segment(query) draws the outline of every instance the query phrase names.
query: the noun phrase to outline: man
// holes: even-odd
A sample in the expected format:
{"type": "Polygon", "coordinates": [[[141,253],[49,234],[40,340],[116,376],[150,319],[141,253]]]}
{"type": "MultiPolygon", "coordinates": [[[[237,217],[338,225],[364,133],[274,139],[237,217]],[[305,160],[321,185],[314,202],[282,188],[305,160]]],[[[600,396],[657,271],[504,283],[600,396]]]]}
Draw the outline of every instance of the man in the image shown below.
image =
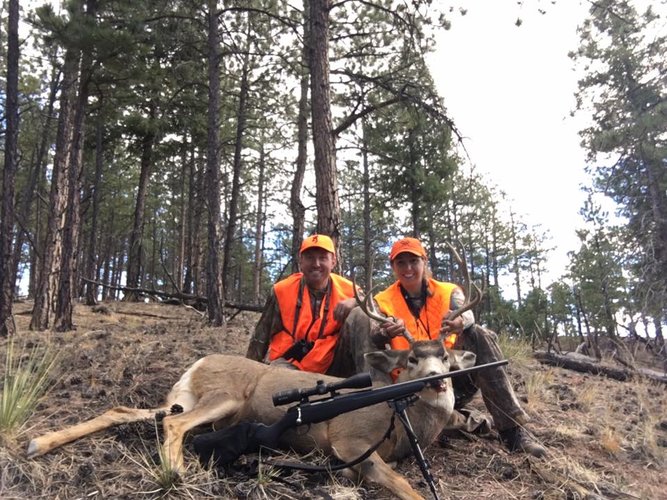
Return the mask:
{"type": "Polygon", "coordinates": [[[274,285],[247,351],[246,357],[263,362],[268,354],[268,361],[295,369],[320,373],[338,374],[334,358],[344,358],[345,354],[337,350],[340,330],[349,313],[356,305],[352,282],[331,272],[337,262],[333,242],[329,236],[316,234],[305,239],[300,247],[299,258],[300,271],[280,281],[274,285]]]}
{"type": "MultiPolygon", "coordinates": [[[[393,245],[390,254],[390,263],[396,282],[375,296],[380,311],[390,319],[383,324],[371,326],[370,339],[376,347],[381,348],[388,344],[395,349],[404,349],[408,347],[408,342],[403,335],[407,330],[415,340],[425,340],[437,338],[442,335],[446,347],[464,350],[476,353],[476,364],[484,364],[504,359],[497,342],[495,333],[475,325],[473,311],[467,311],[453,320],[446,319],[449,312],[462,306],[465,300],[462,290],[454,284],[433,280],[427,265],[427,255],[420,241],[414,238],[403,238],[393,245]]],[[[502,440],[511,451],[520,450],[541,458],[547,451],[530,436],[523,425],[530,419],[520,406],[503,366],[477,372],[463,379],[459,378],[452,380],[460,398],[462,388],[465,394],[457,404],[459,408],[472,397],[478,388],[502,440]]],[[[480,425],[458,413],[460,427],[480,425]]]]}

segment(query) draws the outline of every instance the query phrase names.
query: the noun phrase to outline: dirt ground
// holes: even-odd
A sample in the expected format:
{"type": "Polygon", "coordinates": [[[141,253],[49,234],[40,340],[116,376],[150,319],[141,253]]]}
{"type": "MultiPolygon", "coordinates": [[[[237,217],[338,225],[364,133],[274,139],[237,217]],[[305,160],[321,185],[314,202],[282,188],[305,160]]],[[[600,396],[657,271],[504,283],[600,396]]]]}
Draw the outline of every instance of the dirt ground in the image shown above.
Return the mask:
{"type": "MultiPolygon", "coordinates": [[[[15,307],[19,343],[49,343],[60,350],[59,377],[19,435],[4,441],[0,450],[0,499],[212,498],[393,499],[391,492],[368,484],[359,485],[339,475],[282,472],[263,464],[257,455],[246,456],[227,475],[200,467],[186,439],[187,473],[167,492],[160,485],[157,448],[160,430],[154,423],[126,424],[89,436],[31,460],[25,457],[27,442],[35,436],[93,417],[115,405],[156,407],[187,367],[199,358],[210,353],[243,354],[259,314],[242,312],[220,328],[209,328],[198,312],[174,305],[109,303],[95,309],[77,304],[75,311],[76,331],[63,334],[28,332],[30,303],[18,303],[15,307]]],[[[549,457],[540,460],[518,453],[508,453],[496,438],[459,434],[425,451],[441,497],[451,499],[667,499],[666,461],[667,455],[667,385],[639,380],[622,382],[546,366],[526,357],[511,360],[509,370],[517,393],[532,419],[529,429],[548,447],[549,457]]],[[[432,497],[413,458],[398,463],[398,469],[425,498],[432,497]]],[[[0,359],[4,359],[7,342],[0,343],[0,359]]],[[[478,397],[472,404],[482,410],[484,405],[478,397]]],[[[321,457],[299,457],[308,462],[321,457]]]]}

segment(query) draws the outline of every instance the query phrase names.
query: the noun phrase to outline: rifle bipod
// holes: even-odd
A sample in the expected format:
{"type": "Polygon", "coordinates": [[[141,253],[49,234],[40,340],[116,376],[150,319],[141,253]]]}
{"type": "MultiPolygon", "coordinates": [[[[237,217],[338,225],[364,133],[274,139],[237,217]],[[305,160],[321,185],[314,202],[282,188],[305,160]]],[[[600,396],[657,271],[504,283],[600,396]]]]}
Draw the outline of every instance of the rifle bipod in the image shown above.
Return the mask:
{"type": "Polygon", "coordinates": [[[410,406],[419,398],[415,394],[408,396],[394,399],[387,402],[389,406],[394,412],[388,429],[382,439],[360,456],[349,462],[340,463],[333,465],[320,466],[291,461],[273,460],[267,460],[268,464],[275,467],[298,470],[309,472],[332,472],[341,470],[356,465],[369,457],[373,452],[377,450],[384,440],[388,439],[394,428],[394,417],[397,416],[404,428],[412,449],[415,458],[418,464],[422,474],[432,493],[434,500],[439,500],[434,479],[430,471],[430,467],[424,455],[415,433],[412,427],[406,410],[410,406]]]}
{"type": "Polygon", "coordinates": [[[433,477],[431,473],[429,464],[425,457],[412,427],[406,410],[410,406],[418,399],[418,396],[414,395],[388,401],[388,403],[398,417],[402,424],[409,439],[413,454],[419,466],[423,476],[433,495],[434,500],[439,500],[439,498],[433,477]]]}

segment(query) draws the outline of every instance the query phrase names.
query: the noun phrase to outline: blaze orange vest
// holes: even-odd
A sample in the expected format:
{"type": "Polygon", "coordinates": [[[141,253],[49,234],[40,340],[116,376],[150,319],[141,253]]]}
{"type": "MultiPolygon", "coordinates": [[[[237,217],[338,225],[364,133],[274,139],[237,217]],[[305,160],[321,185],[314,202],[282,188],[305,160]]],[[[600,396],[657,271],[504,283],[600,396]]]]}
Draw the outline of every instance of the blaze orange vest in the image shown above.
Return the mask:
{"type": "MultiPolygon", "coordinates": [[[[437,281],[430,278],[427,282],[428,291],[424,305],[421,309],[418,319],[412,314],[403,295],[398,281],[374,297],[381,311],[386,315],[402,319],[406,328],[415,340],[426,340],[438,338],[442,321],[450,311],[451,297],[453,291],[457,288],[455,284],[437,281]]],[[[409,349],[409,342],[403,337],[399,336],[391,339],[390,344],[393,349],[409,349]]],[[[457,333],[452,333],[444,339],[444,346],[452,349],[457,337],[457,333]]]]}
{"type": "Polygon", "coordinates": [[[333,312],[337,303],[354,296],[352,282],[336,274],[331,273],[329,288],[320,305],[319,313],[313,318],[310,294],[307,285],[302,282],[303,273],[296,273],[274,285],[274,291],[280,312],[283,330],[273,335],[269,347],[269,357],[271,361],[281,357],[296,341],[303,340],[314,342],[314,346],[302,360],[291,362],[301,370],[322,373],[327,371],[333,360],[334,351],[342,324],[334,319],[333,312]]]}

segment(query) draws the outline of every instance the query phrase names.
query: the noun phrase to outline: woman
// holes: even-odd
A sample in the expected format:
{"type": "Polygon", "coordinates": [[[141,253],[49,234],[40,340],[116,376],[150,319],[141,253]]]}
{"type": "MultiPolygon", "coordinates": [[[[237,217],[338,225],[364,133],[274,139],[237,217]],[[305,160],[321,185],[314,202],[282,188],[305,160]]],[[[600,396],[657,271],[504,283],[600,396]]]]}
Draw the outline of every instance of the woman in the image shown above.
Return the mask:
{"type": "MultiPolygon", "coordinates": [[[[465,297],[461,289],[455,284],[437,281],[431,277],[427,264],[427,255],[420,241],[414,238],[403,238],[393,245],[389,256],[392,270],[397,281],[374,297],[381,312],[393,319],[371,329],[371,340],[378,348],[388,344],[395,349],[404,349],[409,345],[403,334],[407,331],[414,340],[429,340],[444,334],[446,347],[470,351],[476,354],[477,364],[484,364],[504,359],[497,342],[496,334],[474,324],[474,314],[468,310],[452,321],[447,318],[448,312],[464,305],[465,297]]],[[[497,367],[476,372],[469,377],[475,387],[480,389],[483,399],[503,442],[511,451],[521,450],[538,457],[544,456],[547,452],[522,426],[530,419],[520,406],[504,368],[497,367]]],[[[464,379],[458,383],[468,385],[464,379]]]]}

